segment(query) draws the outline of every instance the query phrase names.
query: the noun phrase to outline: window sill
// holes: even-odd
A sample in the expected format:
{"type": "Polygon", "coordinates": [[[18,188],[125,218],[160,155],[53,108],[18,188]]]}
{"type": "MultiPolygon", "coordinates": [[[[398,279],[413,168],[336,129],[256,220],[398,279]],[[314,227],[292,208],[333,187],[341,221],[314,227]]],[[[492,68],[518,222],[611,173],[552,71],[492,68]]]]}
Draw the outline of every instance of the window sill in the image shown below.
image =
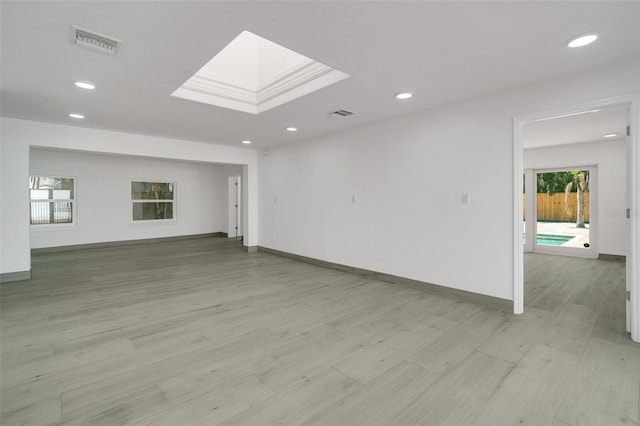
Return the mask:
{"type": "Polygon", "coordinates": [[[30,231],[40,232],[61,231],[72,231],[78,230],[78,225],[74,223],[72,224],[44,224],[30,225],[30,231]]]}
{"type": "Polygon", "coordinates": [[[176,225],[178,224],[177,220],[173,219],[174,220],[147,220],[131,221],[128,225],[133,227],[140,226],[144,227],[145,226],[153,226],[172,225],[176,225]]]}

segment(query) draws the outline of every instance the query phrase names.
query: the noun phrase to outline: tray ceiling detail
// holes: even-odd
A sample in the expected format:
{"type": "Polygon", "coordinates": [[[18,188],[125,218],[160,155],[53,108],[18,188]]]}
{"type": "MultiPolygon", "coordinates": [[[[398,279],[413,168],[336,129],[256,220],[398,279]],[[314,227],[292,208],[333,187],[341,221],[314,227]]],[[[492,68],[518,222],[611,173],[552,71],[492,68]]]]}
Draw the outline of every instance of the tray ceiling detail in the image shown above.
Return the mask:
{"type": "Polygon", "coordinates": [[[349,75],[247,31],[243,31],[222,50],[174,92],[171,96],[254,114],[258,114],[338,82],[349,77],[349,75]]]}

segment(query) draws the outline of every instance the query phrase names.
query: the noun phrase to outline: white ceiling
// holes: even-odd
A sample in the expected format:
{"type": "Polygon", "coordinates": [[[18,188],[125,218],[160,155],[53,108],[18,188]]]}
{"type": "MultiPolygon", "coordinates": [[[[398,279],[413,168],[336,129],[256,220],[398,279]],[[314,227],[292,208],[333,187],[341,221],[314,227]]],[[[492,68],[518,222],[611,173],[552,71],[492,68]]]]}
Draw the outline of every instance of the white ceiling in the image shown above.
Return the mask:
{"type": "Polygon", "coordinates": [[[528,149],[588,142],[609,141],[624,138],[626,133],[628,105],[618,105],[594,110],[581,114],[526,123],[523,130],[523,148],[528,149]],[[604,138],[604,135],[615,133],[619,136],[613,138],[604,138]]]}
{"type": "Polygon", "coordinates": [[[640,52],[640,1],[477,2],[391,1],[380,2],[186,1],[81,1],[1,1],[2,115],[12,117],[239,146],[242,139],[252,139],[254,148],[262,148],[303,139],[556,76],[637,58],[640,52]],[[171,93],[245,29],[352,76],[346,80],[260,114],[255,115],[170,97],[171,93]],[[124,41],[115,58],[69,44],[70,24],[124,41]],[[569,50],[564,43],[573,35],[591,30],[599,31],[601,38],[589,47],[569,50]],[[97,84],[97,90],[88,93],[72,86],[75,80],[88,80],[97,84]],[[326,114],[337,109],[351,110],[356,114],[347,118],[332,118],[326,114]],[[410,101],[397,101],[393,94],[408,90],[415,94],[410,101]],[[68,118],[68,112],[83,112],[87,118],[80,122],[68,118]],[[286,126],[299,127],[297,134],[283,131],[286,126]]]}

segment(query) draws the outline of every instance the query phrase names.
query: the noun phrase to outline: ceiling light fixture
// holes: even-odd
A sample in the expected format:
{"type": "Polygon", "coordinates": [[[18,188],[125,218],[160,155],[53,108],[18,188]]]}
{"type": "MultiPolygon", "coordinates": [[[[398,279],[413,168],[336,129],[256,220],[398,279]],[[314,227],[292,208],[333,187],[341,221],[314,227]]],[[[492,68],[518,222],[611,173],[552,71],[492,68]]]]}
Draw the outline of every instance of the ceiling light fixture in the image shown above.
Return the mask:
{"type": "Polygon", "coordinates": [[[296,132],[298,129],[295,127],[287,127],[285,130],[289,132],[296,132]]]}
{"type": "Polygon", "coordinates": [[[84,115],[77,113],[69,113],[69,117],[77,119],[84,119],[85,117],[84,115]]]}
{"type": "Polygon", "coordinates": [[[396,99],[403,100],[405,100],[410,98],[413,96],[412,93],[406,92],[400,92],[402,93],[398,93],[395,95],[396,99]]]}
{"type": "Polygon", "coordinates": [[[90,90],[94,90],[95,89],[95,85],[92,83],[85,81],[77,81],[73,84],[78,87],[84,89],[90,90]]]}
{"type": "Polygon", "coordinates": [[[607,138],[612,138],[618,136],[618,134],[616,133],[608,133],[610,134],[606,134],[602,137],[607,138]]]}
{"type": "Polygon", "coordinates": [[[587,33],[580,34],[571,38],[567,43],[568,47],[573,48],[585,46],[594,42],[598,38],[598,34],[595,32],[589,32],[587,33]]]}
{"type": "Polygon", "coordinates": [[[249,140],[244,140],[243,139],[242,144],[251,144],[251,141],[249,140]]]}

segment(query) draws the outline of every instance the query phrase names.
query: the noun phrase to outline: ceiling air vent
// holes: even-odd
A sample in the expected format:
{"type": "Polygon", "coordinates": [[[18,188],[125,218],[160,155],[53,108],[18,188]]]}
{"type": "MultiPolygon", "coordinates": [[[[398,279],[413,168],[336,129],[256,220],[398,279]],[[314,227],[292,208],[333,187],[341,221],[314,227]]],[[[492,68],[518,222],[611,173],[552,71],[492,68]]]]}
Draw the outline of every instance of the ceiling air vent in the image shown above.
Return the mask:
{"type": "Polygon", "coordinates": [[[93,33],[75,26],[71,26],[70,38],[70,42],[75,45],[88,48],[100,52],[113,56],[116,55],[122,42],[119,40],[95,33],[93,33]]]}
{"type": "Polygon", "coordinates": [[[336,117],[346,117],[350,116],[354,114],[353,112],[341,109],[342,110],[339,110],[329,113],[329,116],[336,117]]]}

